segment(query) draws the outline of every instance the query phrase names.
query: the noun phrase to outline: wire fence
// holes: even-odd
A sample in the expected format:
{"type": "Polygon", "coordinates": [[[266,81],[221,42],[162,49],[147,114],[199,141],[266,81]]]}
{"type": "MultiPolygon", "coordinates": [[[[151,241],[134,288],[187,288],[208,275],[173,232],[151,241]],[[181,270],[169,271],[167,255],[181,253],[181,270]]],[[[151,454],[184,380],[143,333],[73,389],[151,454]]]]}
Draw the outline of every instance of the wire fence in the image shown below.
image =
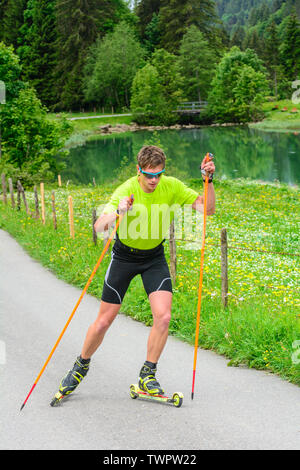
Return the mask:
{"type": "MultiPolygon", "coordinates": [[[[205,243],[206,249],[215,248],[220,250],[221,272],[221,296],[224,307],[227,307],[228,301],[228,252],[231,251],[251,252],[270,256],[300,258],[300,253],[283,251],[260,249],[256,247],[238,245],[233,243],[228,244],[226,227],[220,231],[220,243],[215,243],[207,240],[205,243]]],[[[16,192],[15,192],[11,178],[8,179],[8,186],[4,174],[1,175],[2,191],[2,200],[5,205],[8,205],[9,196],[11,201],[11,207],[20,211],[22,201],[27,215],[36,219],[40,219],[43,225],[46,223],[46,217],[45,194],[44,183],[40,183],[40,199],[36,185],[33,190],[34,210],[30,209],[28,203],[26,194],[20,181],[17,181],[16,192]],[[8,195],[7,187],[9,191],[8,195]]],[[[173,220],[170,226],[169,236],[170,266],[170,270],[173,281],[176,283],[177,269],[177,249],[180,243],[197,243],[199,246],[199,240],[176,237],[176,232],[173,220]]],[[[94,227],[97,217],[97,212],[94,207],[90,216],[91,237],[95,246],[101,241],[105,245],[109,236],[108,230],[104,234],[104,238],[99,239],[94,227]]],[[[68,209],[69,234],[73,240],[76,236],[74,225],[74,212],[72,196],[69,195],[66,202],[68,209]]],[[[56,204],[55,191],[51,191],[51,207],[53,228],[57,231],[58,225],[56,211],[56,204]]],[[[58,175],[58,186],[61,187],[61,177],[58,175]]],[[[276,289],[276,286],[269,284],[265,287],[276,289]]]]}

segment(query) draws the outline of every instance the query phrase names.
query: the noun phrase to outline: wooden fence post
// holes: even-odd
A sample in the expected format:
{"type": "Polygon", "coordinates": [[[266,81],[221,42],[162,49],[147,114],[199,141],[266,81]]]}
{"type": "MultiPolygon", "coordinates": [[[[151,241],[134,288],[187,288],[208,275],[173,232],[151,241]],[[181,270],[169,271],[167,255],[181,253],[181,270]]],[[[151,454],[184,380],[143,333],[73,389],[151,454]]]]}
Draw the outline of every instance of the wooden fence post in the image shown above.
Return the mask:
{"type": "Polygon", "coordinates": [[[92,216],[92,223],[93,237],[93,241],[96,247],[97,243],[97,234],[95,230],[94,225],[97,219],[97,214],[96,209],[93,209],[92,216]]]}
{"type": "Polygon", "coordinates": [[[19,181],[17,181],[17,210],[20,211],[21,205],[21,194],[19,181]]]}
{"type": "Polygon", "coordinates": [[[25,208],[26,212],[29,215],[30,214],[27,201],[24,189],[22,185],[19,180],[20,188],[20,193],[21,193],[25,208]]]}
{"type": "Polygon", "coordinates": [[[11,199],[12,208],[14,209],[15,207],[15,203],[14,194],[12,178],[10,178],[8,179],[10,195],[11,199]]]}
{"type": "Polygon", "coordinates": [[[176,251],[175,230],[174,219],[173,219],[170,225],[169,247],[170,249],[170,267],[171,275],[174,285],[176,281],[177,256],[176,251]]]}
{"type": "Polygon", "coordinates": [[[56,216],[55,201],[55,193],[56,192],[52,191],[51,200],[52,198],[52,206],[53,220],[54,228],[56,231],[57,227],[57,220],[56,216]]]}
{"type": "Polygon", "coordinates": [[[73,209],[73,205],[72,196],[70,196],[68,197],[69,209],[69,217],[70,233],[70,237],[74,239],[75,238],[74,225],[73,209]]]}
{"type": "Polygon", "coordinates": [[[58,175],[58,184],[60,188],[62,186],[61,179],[61,175],[58,175]]]}
{"type": "Polygon", "coordinates": [[[42,216],[42,223],[45,224],[45,202],[44,187],[44,183],[40,183],[41,200],[42,216]]]}
{"type": "Polygon", "coordinates": [[[228,248],[227,241],[227,231],[224,227],[221,231],[221,293],[223,306],[226,308],[228,305],[228,261],[227,252],[228,248]]]}
{"type": "Polygon", "coordinates": [[[1,178],[2,183],[3,199],[3,203],[6,204],[7,204],[7,189],[5,175],[6,174],[2,173],[1,178]]]}
{"type": "Polygon", "coordinates": [[[37,188],[38,187],[34,186],[34,192],[35,208],[35,217],[38,219],[40,215],[39,212],[39,206],[38,195],[37,188]]]}

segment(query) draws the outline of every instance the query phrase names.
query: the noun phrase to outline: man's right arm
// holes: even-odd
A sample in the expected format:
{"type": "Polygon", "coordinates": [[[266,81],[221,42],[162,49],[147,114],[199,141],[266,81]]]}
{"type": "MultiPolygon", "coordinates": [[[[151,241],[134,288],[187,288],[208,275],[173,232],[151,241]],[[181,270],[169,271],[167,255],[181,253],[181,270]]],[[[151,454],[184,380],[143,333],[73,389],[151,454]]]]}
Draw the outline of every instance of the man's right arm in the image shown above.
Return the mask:
{"type": "Polygon", "coordinates": [[[108,214],[102,214],[97,220],[94,225],[94,228],[96,232],[101,232],[106,231],[112,226],[119,215],[120,214],[125,214],[131,207],[133,203],[133,197],[124,197],[120,202],[118,206],[118,214],[117,212],[113,212],[108,214]]]}
{"type": "Polygon", "coordinates": [[[103,232],[108,230],[114,223],[118,216],[117,213],[113,212],[114,213],[106,214],[102,214],[97,220],[94,225],[94,228],[96,232],[103,232]]]}

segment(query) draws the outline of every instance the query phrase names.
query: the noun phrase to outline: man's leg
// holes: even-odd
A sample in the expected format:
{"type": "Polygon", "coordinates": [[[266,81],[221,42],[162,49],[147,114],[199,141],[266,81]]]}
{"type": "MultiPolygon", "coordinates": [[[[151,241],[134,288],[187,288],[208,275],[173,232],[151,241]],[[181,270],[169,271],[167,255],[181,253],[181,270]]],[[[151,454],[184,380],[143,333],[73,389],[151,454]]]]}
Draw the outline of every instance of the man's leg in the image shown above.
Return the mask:
{"type": "Polygon", "coordinates": [[[169,325],[171,317],[172,297],[172,293],[168,291],[154,291],[149,296],[149,300],[153,317],[153,325],[149,335],[147,347],[147,361],[154,363],[157,363],[163,350],[167,340],[169,325]]]}
{"type": "Polygon", "coordinates": [[[104,282],[102,294],[102,298],[98,315],[96,319],[90,326],[87,332],[80,356],[77,359],[73,367],[61,381],[59,391],[62,395],[66,395],[72,393],[88,372],[90,363],[90,359],[102,342],[106,332],[119,312],[122,300],[132,278],[136,274],[129,271],[127,266],[114,259],[114,252],[112,252],[111,262],[107,270],[104,282]]]}
{"type": "Polygon", "coordinates": [[[160,395],[164,394],[164,390],[155,377],[157,363],[165,346],[167,340],[169,324],[171,316],[172,293],[168,291],[155,291],[150,294],[149,297],[150,304],[153,316],[153,325],[149,335],[147,347],[147,358],[140,372],[139,383],[140,388],[154,395],[160,395]]]}
{"type": "Polygon", "coordinates": [[[101,344],[105,335],[105,334],[120,310],[121,304],[113,304],[101,301],[99,313],[97,319],[90,326],[87,332],[85,340],[83,346],[81,354],[82,359],[87,359],[91,358],[91,357],[101,344]]]}
{"type": "Polygon", "coordinates": [[[89,327],[82,350],[81,356],[77,357],[72,369],[68,371],[61,381],[60,383],[59,390],[60,394],[64,396],[72,393],[80,383],[86,375],[89,369],[90,361],[91,356],[98,348],[102,342],[105,334],[111,324],[116,316],[120,308],[121,304],[112,304],[101,301],[99,313],[97,318],[93,324],[89,327]]]}

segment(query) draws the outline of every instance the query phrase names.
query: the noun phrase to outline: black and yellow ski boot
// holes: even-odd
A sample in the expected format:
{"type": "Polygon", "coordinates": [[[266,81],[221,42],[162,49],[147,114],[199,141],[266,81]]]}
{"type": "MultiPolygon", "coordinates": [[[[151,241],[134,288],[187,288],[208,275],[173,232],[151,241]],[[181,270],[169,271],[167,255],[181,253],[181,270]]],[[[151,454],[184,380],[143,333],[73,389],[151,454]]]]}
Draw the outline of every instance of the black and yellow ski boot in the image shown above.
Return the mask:
{"type": "Polygon", "coordinates": [[[70,395],[76,388],[81,382],[86,375],[89,369],[90,359],[84,360],[79,356],[74,364],[73,368],[67,372],[67,373],[62,379],[60,383],[59,390],[54,397],[50,404],[52,406],[56,405],[66,396],[70,395]]]}
{"type": "Polygon", "coordinates": [[[157,372],[156,364],[146,361],[143,366],[140,372],[139,379],[139,388],[144,391],[151,395],[164,395],[164,389],[160,385],[155,376],[156,370],[157,372]]]}

